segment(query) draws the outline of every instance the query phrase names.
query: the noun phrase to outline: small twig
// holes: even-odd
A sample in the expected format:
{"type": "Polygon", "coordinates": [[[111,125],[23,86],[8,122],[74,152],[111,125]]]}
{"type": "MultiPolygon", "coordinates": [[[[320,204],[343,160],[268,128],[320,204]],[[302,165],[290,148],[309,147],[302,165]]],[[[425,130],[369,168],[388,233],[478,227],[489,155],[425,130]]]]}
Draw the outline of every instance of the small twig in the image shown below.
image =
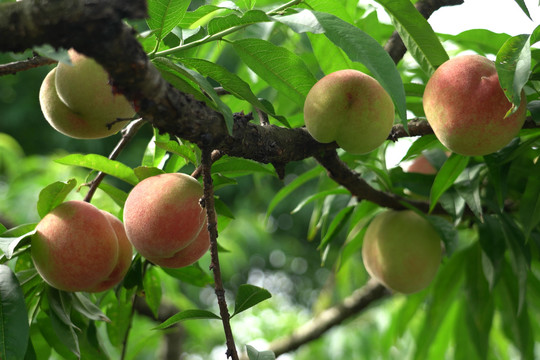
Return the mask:
{"type": "Polygon", "coordinates": [[[261,110],[257,108],[256,110],[259,117],[260,123],[261,126],[265,126],[270,125],[269,119],[267,114],[261,110]]]}
{"type": "Polygon", "coordinates": [[[0,76],[15,74],[18,72],[23,71],[42,66],[47,65],[53,64],[58,61],[51,59],[39,56],[36,55],[28,59],[9,63],[0,65],[0,76]]]}
{"type": "MultiPolygon", "coordinates": [[[[212,164],[225,155],[225,154],[218,150],[214,150],[211,154],[211,160],[212,164]]],[[[203,168],[202,165],[200,165],[192,172],[191,176],[195,178],[199,178],[201,176],[203,168]]]]}
{"type": "Polygon", "coordinates": [[[214,274],[215,291],[217,298],[226,339],[227,351],[227,358],[231,358],[235,360],[239,359],[230,324],[230,315],[228,311],[222,279],[219,261],[217,239],[218,235],[217,228],[217,220],[214,205],[214,194],[211,174],[212,158],[213,153],[210,148],[202,147],[202,172],[204,188],[204,195],[202,203],[206,209],[207,217],[207,226],[210,236],[211,250],[211,263],[210,268],[214,274]]]}
{"type": "MultiPolygon", "coordinates": [[[[135,135],[140,128],[144,123],[144,119],[140,118],[130,123],[122,132],[122,138],[113,150],[109,156],[109,159],[113,160],[117,158],[121,152],[135,135]]],[[[84,199],[85,202],[90,202],[93,196],[99,185],[107,174],[103,172],[99,172],[95,178],[88,184],[90,186],[89,190],[84,199]]]]}

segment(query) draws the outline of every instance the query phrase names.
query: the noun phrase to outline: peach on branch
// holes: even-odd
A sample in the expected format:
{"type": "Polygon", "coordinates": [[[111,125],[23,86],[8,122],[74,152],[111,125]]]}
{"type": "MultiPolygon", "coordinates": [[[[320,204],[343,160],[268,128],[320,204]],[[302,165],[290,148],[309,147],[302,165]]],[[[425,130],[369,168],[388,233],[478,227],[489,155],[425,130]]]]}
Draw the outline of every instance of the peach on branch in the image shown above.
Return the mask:
{"type": "Polygon", "coordinates": [[[437,232],[426,219],[411,210],[398,211],[392,210],[387,210],[375,216],[369,225],[364,236],[362,255],[366,269],[371,276],[393,291],[408,294],[422,290],[430,284],[437,272],[441,261],[442,253],[441,240],[437,232]]]}
{"type": "Polygon", "coordinates": [[[124,222],[128,238],[137,251],[143,256],[156,265],[173,268],[186,266],[195,262],[208,250],[209,246],[208,232],[205,227],[206,221],[206,214],[200,203],[203,193],[202,185],[191,176],[179,173],[169,173],[153,176],[145,179],[136,185],[131,191],[125,203],[124,212],[124,222]]]}
{"type": "Polygon", "coordinates": [[[55,288],[66,291],[77,291],[100,292],[111,288],[121,281],[128,269],[131,261],[131,244],[126,243],[126,236],[121,222],[112,215],[98,209],[93,205],[83,201],[69,201],[59,205],[47,214],[38,224],[31,241],[31,255],[36,268],[44,280],[55,288]]]}
{"type": "Polygon", "coordinates": [[[491,60],[479,55],[462,55],[447,61],[436,70],[427,83],[423,97],[423,106],[428,121],[437,137],[447,148],[456,153],[468,156],[479,156],[489,154],[497,151],[509,143],[513,138],[517,136],[525,120],[526,110],[526,98],[522,91],[521,104],[513,114],[505,118],[512,105],[506,97],[500,85],[495,65],[491,60]]]}
{"type": "Polygon", "coordinates": [[[61,63],[46,76],[41,86],[39,98],[42,111],[47,121],[58,131],[68,136],[83,139],[93,139],[106,137],[115,134],[124,127],[126,121],[118,121],[132,118],[135,110],[123,95],[115,94],[109,83],[108,75],[102,67],[93,60],[70,50],[69,54],[73,65],[61,63]]]}
{"type": "Polygon", "coordinates": [[[355,154],[368,153],[381,145],[389,135],[394,121],[394,105],[391,98],[381,85],[372,77],[356,70],[348,69],[334,72],[320,79],[311,89],[306,98],[304,106],[304,120],[307,129],[314,139],[322,143],[327,143],[336,141],[338,145],[348,152],[355,154]]]}

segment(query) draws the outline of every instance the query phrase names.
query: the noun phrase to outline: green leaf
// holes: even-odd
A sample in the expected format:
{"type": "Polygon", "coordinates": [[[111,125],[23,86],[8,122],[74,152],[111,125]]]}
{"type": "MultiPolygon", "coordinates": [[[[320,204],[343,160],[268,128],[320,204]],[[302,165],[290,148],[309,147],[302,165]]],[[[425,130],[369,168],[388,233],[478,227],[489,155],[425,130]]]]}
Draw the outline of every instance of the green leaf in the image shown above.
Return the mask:
{"type": "Polygon", "coordinates": [[[8,230],[2,233],[2,235],[0,238],[0,250],[3,252],[7,259],[11,259],[16,249],[29,244],[31,237],[35,232],[35,228],[37,224],[33,223],[34,224],[24,224],[8,230]]]}
{"type": "Polygon", "coordinates": [[[47,289],[47,297],[50,308],[48,314],[51,320],[52,326],[60,341],[64,345],[74,354],[78,357],[80,357],[80,351],[79,340],[76,332],[81,330],[75,326],[71,320],[70,316],[71,310],[71,304],[68,293],[58,290],[49,286],[47,289]]]}
{"type": "Polygon", "coordinates": [[[534,342],[531,324],[531,318],[527,307],[521,307],[518,293],[520,293],[519,286],[515,280],[515,274],[506,265],[502,272],[502,280],[496,290],[496,294],[499,301],[498,308],[502,322],[501,326],[507,338],[511,340],[515,347],[521,354],[521,359],[534,359],[534,342]]]}
{"type": "Polygon", "coordinates": [[[154,135],[150,141],[149,141],[144,153],[141,163],[142,166],[156,167],[160,167],[163,163],[164,158],[166,155],[167,151],[164,149],[156,146],[156,142],[166,142],[170,140],[170,137],[168,133],[160,134],[158,128],[153,128],[154,135]]]}
{"type": "Polygon", "coordinates": [[[313,195],[311,195],[306,198],[299,203],[291,212],[293,214],[298,212],[304,208],[305,206],[314,201],[322,199],[330,195],[340,195],[338,194],[346,195],[350,195],[349,191],[343,188],[335,188],[337,189],[333,189],[319,192],[313,195]]]}
{"type": "Polygon", "coordinates": [[[481,255],[480,245],[476,244],[472,254],[467,260],[465,271],[465,278],[466,312],[467,326],[472,339],[472,343],[480,359],[485,359],[488,357],[489,345],[489,337],[495,308],[493,298],[489,286],[489,284],[484,275],[482,265],[478,260],[481,255]]]}
{"type": "Polygon", "coordinates": [[[216,319],[220,320],[222,318],[210,311],[195,309],[188,310],[182,311],[170,317],[162,323],[151,329],[156,330],[165,329],[181,321],[189,320],[194,319],[216,319]]]}
{"type": "Polygon", "coordinates": [[[163,268],[162,270],[169,275],[183,282],[188,283],[195,286],[202,287],[213,283],[213,279],[210,275],[203,271],[201,267],[197,264],[189,266],[180,268],[170,269],[172,268],[163,268]]]}
{"type": "Polygon", "coordinates": [[[276,115],[274,109],[258,99],[256,95],[252,91],[249,84],[244,81],[240,77],[223,66],[203,59],[189,58],[185,58],[181,61],[187,66],[195,68],[198,72],[213,79],[222,85],[225,90],[240,99],[245,100],[253,106],[274,117],[284,125],[290,127],[286,119],[282,116],[276,115]]]}
{"type": "Polygon", "coordinates": [[[155,34],[158,40],[158,42],[166,36],[174,27],[178,25],[184,16],[191,0],[152,0],[148,2],[148,13],[147,24],[151,30],[155,30],[155,34]]]}
{"type": "Polygon", "coordinates": [[[526,4],[524,0],[514,0],[531,21],[533,20],[528,9],[526,4]]]}
{"type": "Polygon", "coordinates": [[[39,192],[39,198],[37,204],[37,210],[40,217],[42,218],[49,212],[64,201],[66,197],[75,187],[77,183],[76,179],[71,179],[66,182],[58,181],[47,186],[39,192]]]}
{"type": "Polygon", "coordinates": [[[418,63],[428,76],[431,76],[437,67],[449,59],[447,54],[437,36],[425,18],[420,14],[410,0],[375,0],[383,6],[391,16],[392,22],[409,52],[418,63]]]}
{"type": "Polygon", "coordinates": [[[451,41],[457,44],[464,49],[471,50],[483,55],[496,54],[503,45],[511,36],[503,33],[497,33],[484,29],[470,29],[472,30],[467,30],[456,35],[438,34],[441,39],[447,41],[451,41]]]}
{"type": "Polygon", "coordinates": [[[188,161],[194,165],[198,163],[196,154],[193,151],[189,146],[179,144],[177,141],[171,140],[166,142],[162,142],[160,141],[156,142],[156,146],[176,155],[180,156],[188,161]]]}
{"type": "Polygon", "coordinates": [[[319,250],[324,250],[329,243],[336,237],[346,224],[356,206],[347,206],[338,212],[331,222],[321,241],[320,245],[318,247],[319,250]]]}
{"type": "Polygon", "coordinates": [[[200,86],[204,91],[212,100],[218,110],[223,116],[229,133],[232,134],[233,120],[233,115],[231,110],[221,99],[215,91],[213,86],[200,74],[193,70],[189,69],[182,65],[173,62],[167,58],[161,57],[157,57],[152,60],[154,64],[161,68],[166,68],[173,71],[173,73],[178,73],[189,78],[191,80],[200,86]]]}
{"type": "Polygon", "coordinates": [[[430,198],[430,211],[432,211],[442,194],[454,184],[454,182],[466,167],[469,161],[469,157],[463,156],[453,153],[446,161],[437,174],[431,189],[430,198]]]}
{"type": "Polygon", "coordinates": [[[291,194],[298,188],[303,185],[307,182],[319,176],[323,172],[323,168],[320,166],[316,167],[303,173],[277,192],[271,200],[267,210],[266,219],[270,216],[274,209],[286,198],[291,194]]]}
{"type": "Polygon", "coordinates": [[[540,162],[538,160],[531,169],[531,174],[527,179],[526,185],[521,197],[519,211],[519,215],[526,239],[528,239],[532,230],[540,223],[540,162]]]}
{"type": "Polygon", "coordinates": [[[28,317],[23,293],[18,281],[12,270],[7,265],[0,265],[0,358],[5,359],[23,359],[27,349],[30,334],[28,317]]]}
{"type": "Polygon", "coordinates": [[[402,162],[408,160],[417,155],[422,153],[422,151],[432,147],[432,145],[439,143],[439,142],[435,135],[431,134],[429,135],[425,135],[420,137],[416,140],[414,142],[409,148],[405,156],[399,161],[402,162]]]}
{"type": "Polygon", "coordinates": [[[519,106],[521,102],[522,90],[529,78],[531,65],[530,36],[526,35],[519,35],[513,37],[506,41],[497,54],[495,64],[499,79],[500,84],[508,100],[513,104],[512,108],[508,111],[507,116],[511,115],[519,106]]]}
{"type": "Polygon", "coordinates": [[[256,286],[248,284],[244,284],[239,287],[235,301],[235,309],[231,317],[232,317],[246,310],[271,297],[271,294],[266,289],[260,288],[256,286]]]}
{"type": "Polygon", "coordinates": [[[101,182],[98,187],[101,190],[105,193],[118,205],[123,208],[128,195],[125,191],[121,190],[114,186],[104,182],[101,182]]]}
{"type": "Polygon", "coordinates": [[[239,16],[233,13],[222,17],[217,17],[211,20],[208,24],[208,34],[213,35],[225,30],[235,27],[270,21],[270,19],[267,14],[263,11],[259,10],[250,10],[239,16]]]}
{"type": "Polygon", "coordinates": [[[154,167],[141,166],[134,169],[134,172],[140,182],[146,178],[166,173],[165,172],[165,171],[155,167],[154,167]]]}
{"type": "Polygon", "coordinates": [[[471,254],[470,247],[455,253],[441,268],[431,287],[432,291],[431,298],[427,306],[425,319],[419,331],[416,336],[416,347],[413,359],[427,359],[429,350],[437,334],[437,331],[440,327],[448,313],[448,310],[458,295],[458,291],[463,281],[464,272],[463,269],[467,259],[471,254]]]}
{"type": "Polygon", "coordinates": [[[358,28],[344,21],[333,15],[317,12],[313,12],[317,20],[324,30],[324,34],[334,43],[339,47],[344,50],[351,60],[359,62],[366,66],[373,76],[377,80],[393,99],[398,115],[405,126],[407,121],[406,110],[406,98],[401,76],[393,61],[381,45],[374,39],[358,28]]]}
{"type": "Polygon", "coordinates": [[[482,249],[482,263],[484,274],[488,282],[491,290],[493,289],[498,279],[504,259],[504,255],[506,250],[505,239],[501,222],[493,215],[486,215],[483,222],[478,224],[478,231],[479,243],[482,249]]]}
{"type": "Polygon", "coordinates": [[[246,345],[246,348],[249,360],[274,360],[276,359],[275,354],[271,351],[264,351],[260,352],[258,351],[253,347],[249,345],[246,345]]]}
{"type": "Polygon", "coordinates": [[[98,306],[91,301],[87,294],[79,292],[71,293],[72,297],[72,303],[73,309],[84,315],[86,318],[97,321],[103,321],[110,322],[110,320],[101,310],[98,306]]]}
{"type": "Polygon", "coordinates": [[[483,219],[483,215],[482,204],[480,196],[480,180],[481,182],[480,171],[486,166],[483,164],[479,164],[472,167],[464,169],[464,171],[459,175],[454,184],[455,189],[466,202],[477,218],[481,220],[483,219]]]}
{"type": "Polygon", "coordinates": [[[258,162],[248,159],[224,156],[217,161],[212,165],[212,173],[216,173],[227,174],[230,176],[237,176],[250,175],[257,172],[266,174],[275,175],[275,172],[272,166],[267,164],[262,164],[258,162]]]}
{"type": "Polygon", "coordinates": [[[501,214],[500,219],[502,224],[502,228],[507,247],[510,255],[509,259],[518,287],[518,306],[517,308],[518,314],[523,310],[526,299],[527,279],[530,266],[530,250],[526,245],[526,240],[524,234],[511,217],[506,214],[501,214]]]}
{"type": "Polygon", "coordinates": [[[317,80],[309,70],[301,58],[284,47],[277,46],[267,41],[261,39],[251,38],[249,39],[243,39],[232,42],[234,49],[245,64],[270,85],[292,101],[298,106],[303,108],[306,95],[317,80]]]}
{"type": "Polygon", "coordinates": [[[143,279],[143,286],[145,293],[145,300],[152,312],[155,318],[157,318],[162,296],[162,291],[160,278],[158,270],[155,266],[151,266],[147,268],[147,269],[143,279]]]}
{"type": "Polygon", "coordinates": [[[430,215],[425,217],[434,228],[437,232],[441,238],[445,246],[445,250],[447,255],[451,255],[457,247],[459,235],[458,236],[458,231],[450,222],[443,218],[439,216],[432,216],[430,215]]]}
{"type": "Polygon", "coordinates": [[[103,172],[122,180],[132,185],[138,184],[138,180],[131,168],[124,164],[118,161],[109,159],[101,155],[95,154],[71,154],[54,161],[55,162],[66,165],[80,166],[103,172]]]}
{"type": "Polygon", "coordinates": [[[113,297],[113,298],[106,310],[107,317],[112,321],[106,323],[107,333],[110,343],[117,347],[121,346],[130,327],[132,314],[133,298],[136,288],[128,290],[122,287],[118,292],[111,292],[113,297]]]}

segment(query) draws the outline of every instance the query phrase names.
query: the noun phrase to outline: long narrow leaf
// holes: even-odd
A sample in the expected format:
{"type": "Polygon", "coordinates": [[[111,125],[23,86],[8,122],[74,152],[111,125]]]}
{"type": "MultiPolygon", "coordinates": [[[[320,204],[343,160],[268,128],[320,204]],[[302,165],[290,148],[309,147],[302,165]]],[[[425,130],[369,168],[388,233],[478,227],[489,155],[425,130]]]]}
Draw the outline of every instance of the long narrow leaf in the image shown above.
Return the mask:
{"type": "Polygon", "coordinates": [[[24,296],[22,290],[16,277],[12,270],[7,265],[0,265],[0,358],[5,359],[23,359],[28,345],[30,329],[29,329],[27,311],[24,296]]]}
{"type": "Polygon", "coordinates": [[[152,30],[156,30],[155,33],[159,41],[165,37],[174,27],[178,25],[184,16],[191,0],[150,0],[148,3],[148,9],[149,17],[147,20],[148,27],[152,30]]]}
{"type": "Polygon", "coordinates": [[[437,67],[449,59],[448,55],[442,45],[432,28],[424,17],[423,17],[409,0],[375,0],[382,5],[383,5],[389,14],[396,29],[408,50],[424,71],[429,77],[435,71],[437,67]]]}
{"type": "Polygon", "coordinates": [[[521,102],[522,90],[529,78],[531,71],[531,59],[530,36],[526,35],[519,35],[511,38],[503,45],[497,54],[495,65],[497,70],[500,84],[508,99],[514,106],[509,110],[508,115],[514,112],[519,106],[521,102]]]}
{"type": "Polygon", "coordinates": [[[454,182],[466,167],[469,161],[469,157],[462,156],[457,154],[452,154],[447,160],[437,174],[431,189],[430,200],[430,211],[433,210],[441,195],[452,186],[454,182]]]}
{"type": "Polygon", "coordinates": [[[316,78],[311,73],[301,58],[284,47],[280,47],[261,39],[250,38],[235,41],[232,43],[235,50],[242,60],[248,66],[271,86],[275,88],[296,103],[298,106],[303,107],[306,95],[316,82],[316,78]]]}
{"type": "Polygon", "coordinates": [[[159,325],[153,328],[154,330],[163,329],[167,328],[181,321],[193,319],[221,319],[219,316],[209,311],[196,309],[192,309],[190,310],[186,310],[178,313],[172,316],[159,325]]]}
{"type": "Polygon", "coordinates": [[[109,159],[101,155],[95,154],[71,154],[56,160],[55,162],[66,165],[71,165],[84,167],[103,172],[110,175],[118,178],[132,185],[138,184],[138,180],[131,168],[124,164],[118,161],[109,159]]]}

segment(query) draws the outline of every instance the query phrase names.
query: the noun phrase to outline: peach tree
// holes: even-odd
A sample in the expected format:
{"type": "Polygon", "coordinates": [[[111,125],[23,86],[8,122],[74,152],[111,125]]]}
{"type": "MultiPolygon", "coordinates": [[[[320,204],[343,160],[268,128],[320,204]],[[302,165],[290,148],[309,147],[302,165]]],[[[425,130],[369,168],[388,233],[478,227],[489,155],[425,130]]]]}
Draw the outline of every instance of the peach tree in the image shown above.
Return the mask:
{"type": "MultiPolygon", "coordinates": [[[[538,28],[518,36],[473,27],[457,34],[436,33],[430,23],[432,14],[462,4],[464,0],[335,0],[224,0],[0,0],[0,359],[315,359],[413,358],[530,359],[540,356],[540,137],[538,28]],[[123,232],[120,222],[138,229],[126,233],[135,249],[121,277],[105,287],[69,285],[61,290],[40,269],[58,268],[62,278],[89,270],[104,282],[119,260],[109,258],[123,232]],[[42,234],[66,205],[88,202],[99,210],[50,235],[66,244],[78,242],[85,245],[56,258],[42,234]],[[342,69],[346,75],[364,73],[384,101],[335,79],[330,87],[315,87],[319,80],[342,69]],[[463,64],[442,76],[438,68],[464,53],[481,62],[486,70],[470,80],[463,64]],[[189,178],[189,194],[171,191],[165,176],[189,178]],[[499,144],[485,153],[452,151],[451,145],[485,147],[478,139],[499,144]],[[305,109],[320,115],[313,137],[304,120],[305,109]],[[192,258],[171,260],[172,254],[188,253],[189,242],[203,240],[192,258]],[[385,132],[376,145],[364,129],[375,123],[376,132],[385,132]],[[108,100],[125,97],[121,113],[108,109],[108,100]],[[152,240],[158,252],[138,252],[136,244],[152,240]],[[189,239],[168,253],[168,236],[189,239]],[[418,172],[408,165],[421,158],[431,170],[418,172]],[[105,255],[108,269],[96,265],[96,255],[105,255]],[[93,236],[97,227],[106,228],[106,237],[93,236]],[[375,122],[394,117],[392,128],[375,122]],[[90,64],[90,70],[76,71],[78,63],[90,64]],[[196,222],[194,233],[184,234],[190,222],[196,222]],[[391,247],[389,258],[380,255],[384,246],[391,247]],[[417,273],[428,262],[430,274],[417,273]],[[517,119],[510,134],[504,126],[517,119]],[[395,288],[388,272],[401,283],[395,288]],[[146,183],[143,193],[131,192],[146,183]],[[380,215],[395,210],[398,217],[380,215]],[[423,248],[427,235],[431,249],[423,248]]],[[[507,22],[533,22],[525,0],[504,0],[520,12],[521,19],[507,18],[507,22]]]]}

